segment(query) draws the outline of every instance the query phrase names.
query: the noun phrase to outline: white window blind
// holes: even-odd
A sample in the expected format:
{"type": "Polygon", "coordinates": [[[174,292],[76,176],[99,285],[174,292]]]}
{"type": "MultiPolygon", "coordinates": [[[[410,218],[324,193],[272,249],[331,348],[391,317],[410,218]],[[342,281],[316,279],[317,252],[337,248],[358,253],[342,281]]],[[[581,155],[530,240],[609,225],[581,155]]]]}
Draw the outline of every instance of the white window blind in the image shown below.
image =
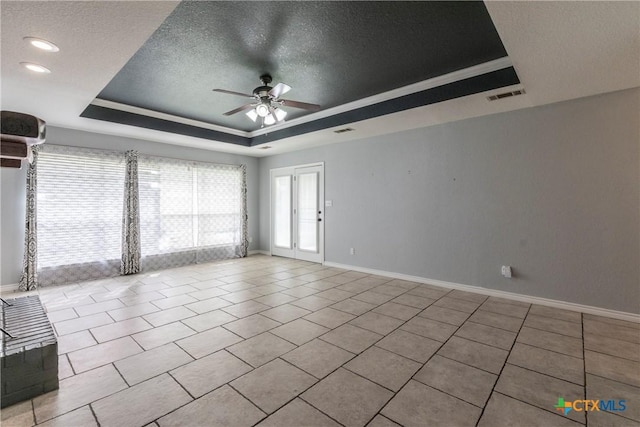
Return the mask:
{"type": "Polygon", "coordinates": [[[37,170],[38,183],[37,192],[38,254],[39,279],[41,284],[64,283],[118,274],[121,250],[121,231],[125,166],[123,154],[115,152],[45,144],[39,154],[37,170]]]}
{"type": "Polygon", "coordinates": [[[148,156],[139,156],[138,163],[140,224],[141,234],[141,250],[144,269],[168,267],[237,256],[238,249],[243,243],[244,222],[243,205],[243,176],[241,166],[221,165],[148,156]]]}

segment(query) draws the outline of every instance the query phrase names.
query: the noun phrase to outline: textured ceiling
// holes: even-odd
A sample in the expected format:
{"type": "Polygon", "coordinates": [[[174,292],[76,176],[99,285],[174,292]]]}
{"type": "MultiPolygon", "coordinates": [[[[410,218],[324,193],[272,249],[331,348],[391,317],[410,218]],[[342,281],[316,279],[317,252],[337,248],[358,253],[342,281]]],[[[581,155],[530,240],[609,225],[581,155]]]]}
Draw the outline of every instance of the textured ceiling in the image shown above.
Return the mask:
{"type": "MultiPolygon", "coordinates": [[[[483,2],[212,2],[184,1],[175,10],[98,95],[100,99],[244,131],[256,130],[260,125],[252,122],[242,113],[229,117],[222,114],[249,101],[240,97],[212,92],[213,87],[249,93],[260,84],[259,75],[270,73],[275,83],[283,81],[293,88],[284,98],[319,104],[326,109],[506,56],[504,48],[483,2]]],[[[287,120],[310,113],[289,107],[287,120]]]]}

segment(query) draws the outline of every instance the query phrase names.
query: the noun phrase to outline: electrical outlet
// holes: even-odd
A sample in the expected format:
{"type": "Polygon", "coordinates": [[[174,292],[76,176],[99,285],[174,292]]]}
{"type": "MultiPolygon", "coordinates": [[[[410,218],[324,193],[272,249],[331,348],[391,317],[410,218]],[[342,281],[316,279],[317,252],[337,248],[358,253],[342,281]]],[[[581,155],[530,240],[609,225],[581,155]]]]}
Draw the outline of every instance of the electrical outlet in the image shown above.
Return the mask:
{"type": "Polygon", "coordinates": [[[501,273],[503,277],[508,278],[512,278],[512,271],[511,266],[502,266],[501,269],[501,273]]]}
{"type": "Polygon", "coordinates": [[[350,248],[350,255],[355,255],[355,248],[350,248]]]}

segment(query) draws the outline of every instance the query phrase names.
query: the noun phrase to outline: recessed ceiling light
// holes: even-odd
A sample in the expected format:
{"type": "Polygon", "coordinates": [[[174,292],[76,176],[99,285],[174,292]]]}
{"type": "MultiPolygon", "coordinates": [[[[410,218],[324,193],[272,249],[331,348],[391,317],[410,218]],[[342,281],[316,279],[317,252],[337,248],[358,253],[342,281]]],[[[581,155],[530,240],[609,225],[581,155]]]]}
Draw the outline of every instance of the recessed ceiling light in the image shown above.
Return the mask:
{"type": "Polygon", "coordinates": [[[39,73],[50,73],[51,71],[47,68],[41,65],[33,63],[25,62],[20,62],[21,65],[31,71],[39,73]]]}
{"type": "Polygon", "coordinates": [[[37,48],[49,52],[58,52],[60,49],[53,43],[46,40],[34,37],[26,37],[23,39],[32,45],[37,48]]]}

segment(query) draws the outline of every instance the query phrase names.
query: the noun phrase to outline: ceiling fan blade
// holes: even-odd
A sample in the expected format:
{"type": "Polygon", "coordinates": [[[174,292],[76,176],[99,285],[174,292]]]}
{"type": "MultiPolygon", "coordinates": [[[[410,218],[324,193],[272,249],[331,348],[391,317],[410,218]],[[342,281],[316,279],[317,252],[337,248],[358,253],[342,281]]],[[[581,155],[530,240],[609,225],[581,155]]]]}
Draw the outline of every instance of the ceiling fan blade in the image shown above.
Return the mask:
{"type": "Polygon", "coordinates": [[[252,104],[247,104],[225,113],[224,114],[225,116],[229,116],[252,108],[255,106],[252,104]]]}
{"type": "Polygon", "coordinates": [[[280,100],[284,106],[288,106],[296,108],[304,109],[312,111],[319,111],[321,107],[319,105],[290,100],[286,100],[282,99],[283,100],[280,100]]]}
{"type": "Polygon", "coordinates": [[[255,98],[254,97],[253,95],[246,94],[228,90],[222,89],[214,89],[211,91],[229,94],[234,95],[251,98],[255,98]]]}
{"type": "Polygon", "coordinates": [[[269,92],[269,95],[273,96],[274,98],[278,98],[282,95],[286,93],[291,90],[291,87],[283,83],[278,83],[277,85],[272,88],[269,92]]]}

